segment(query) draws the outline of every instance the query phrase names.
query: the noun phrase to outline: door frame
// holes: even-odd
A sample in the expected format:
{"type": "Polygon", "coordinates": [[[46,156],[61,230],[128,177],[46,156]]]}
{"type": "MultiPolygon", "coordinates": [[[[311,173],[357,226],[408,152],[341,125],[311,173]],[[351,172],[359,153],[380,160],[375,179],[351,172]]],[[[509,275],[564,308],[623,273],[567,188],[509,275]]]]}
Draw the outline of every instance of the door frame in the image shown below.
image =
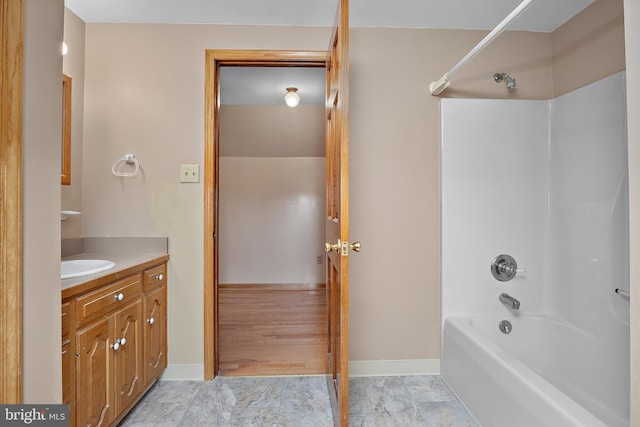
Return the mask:
{"type": "Polygon", "coordinates": [[[326,69],[327,51],[256,50],[206,50],[205,65],[205,136],[204,159],[204,380],[211,380],[216,376],[219,368],[218,325],[218,240],[217,235],[219,215],[219,158],[220,136],[220,66],[322,67],[326,69]]]}
{"type": "Polygon", "coordinates": [[[0,0],[0,31],[1,35],[0,48],[0,93],[2,100],[0,107],[0,152],[2,179],[0,179],[0,212],[0,279],[0,336],[4,343],[9,341],[12,345],[3,345],[0,354],[0,370],[2,377],[0,388],[0,402],[8,404],[22,403],[22,119],[23,57],[24,33],[24,0],[0,0]]]}

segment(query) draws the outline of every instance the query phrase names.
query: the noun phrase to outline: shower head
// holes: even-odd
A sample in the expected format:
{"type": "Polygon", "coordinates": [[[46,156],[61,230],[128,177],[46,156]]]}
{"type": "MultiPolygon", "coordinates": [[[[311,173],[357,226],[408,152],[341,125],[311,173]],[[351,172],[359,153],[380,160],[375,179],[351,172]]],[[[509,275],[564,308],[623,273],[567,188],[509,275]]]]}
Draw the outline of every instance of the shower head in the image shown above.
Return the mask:
{"type": "Polygon", "coordinates": [[[506,83],[506,87],[509,89],[512,89],[516,87],[516,82],[514,78],[505,73],[495,73],[493,77],[495,82],[497,83],[503,80],[504,79],[506,83]]]}

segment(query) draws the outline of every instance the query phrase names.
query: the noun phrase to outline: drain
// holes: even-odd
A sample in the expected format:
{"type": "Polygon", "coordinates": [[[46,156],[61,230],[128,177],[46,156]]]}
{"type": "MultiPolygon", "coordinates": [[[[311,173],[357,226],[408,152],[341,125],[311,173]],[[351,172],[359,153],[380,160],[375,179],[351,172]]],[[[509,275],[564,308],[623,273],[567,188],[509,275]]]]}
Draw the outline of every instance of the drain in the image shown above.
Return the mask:
{"type": "Polygon", "coordinates": [[[510,333],[512,329],[512,325],[510,321],[506,320],[502,320],[499,324],[499,328],[501,332],[505,334],[509,334],[510,333]]]}

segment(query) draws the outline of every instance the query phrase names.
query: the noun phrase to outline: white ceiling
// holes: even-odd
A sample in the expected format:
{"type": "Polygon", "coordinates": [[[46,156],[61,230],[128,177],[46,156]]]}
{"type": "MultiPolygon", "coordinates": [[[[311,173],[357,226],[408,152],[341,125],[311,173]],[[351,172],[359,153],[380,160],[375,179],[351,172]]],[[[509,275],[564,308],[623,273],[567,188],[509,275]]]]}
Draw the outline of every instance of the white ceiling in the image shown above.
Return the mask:
{"type": "MultiPolygon", "coordinates": [[[[204,23],[250,25],[282,25],[327,26],[332,24],[337,0],[94,0],[65,0],[65,5],[87,23],[204,23]]],[[[350,25],[356,27],[444,28],[457,29],[492,29],[519,4],[520,0],[350,0],[350,25]]],[[[513,24],[509,29],[547,32],[552,31],[594,1],[592,0],[536,0],[513,24]]]]}
{"type": "MultiPolygon", "coordinates": [[[[65,0],[65,5],[87,23],[166,23],[258,25],[314,26],[331,26],[338,0],[65,0]]],[[[492,29],[520,4],[520,0],[350,0],[350,25],[354,27],[377,27],[459,29],[492,29]]],[[[226,104],[282,104],[286,87],[293,86],[298,87],[302,105],[323,104],[325,77],[323,69],[232,67],[223,67],[221,77],[221,103],[226,104]]],[[[507,29],[546,32],[551,32],[595,0],[535,0],[507,29]]]]}

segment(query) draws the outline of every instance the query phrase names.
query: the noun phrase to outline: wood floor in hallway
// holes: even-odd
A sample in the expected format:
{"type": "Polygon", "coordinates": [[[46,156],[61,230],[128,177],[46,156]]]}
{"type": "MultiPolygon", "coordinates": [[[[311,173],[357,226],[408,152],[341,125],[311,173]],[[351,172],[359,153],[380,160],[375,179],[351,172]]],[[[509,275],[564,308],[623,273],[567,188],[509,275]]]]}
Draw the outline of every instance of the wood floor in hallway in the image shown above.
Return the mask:
{"type": "Polygon", "coordinates": [[[227,285],[221,284],[219,290],[219,376],[297,375],[322,374],[326,372],[327,339],[326,334],[326,292],[324,284],[298,285],[227,285]]]}

